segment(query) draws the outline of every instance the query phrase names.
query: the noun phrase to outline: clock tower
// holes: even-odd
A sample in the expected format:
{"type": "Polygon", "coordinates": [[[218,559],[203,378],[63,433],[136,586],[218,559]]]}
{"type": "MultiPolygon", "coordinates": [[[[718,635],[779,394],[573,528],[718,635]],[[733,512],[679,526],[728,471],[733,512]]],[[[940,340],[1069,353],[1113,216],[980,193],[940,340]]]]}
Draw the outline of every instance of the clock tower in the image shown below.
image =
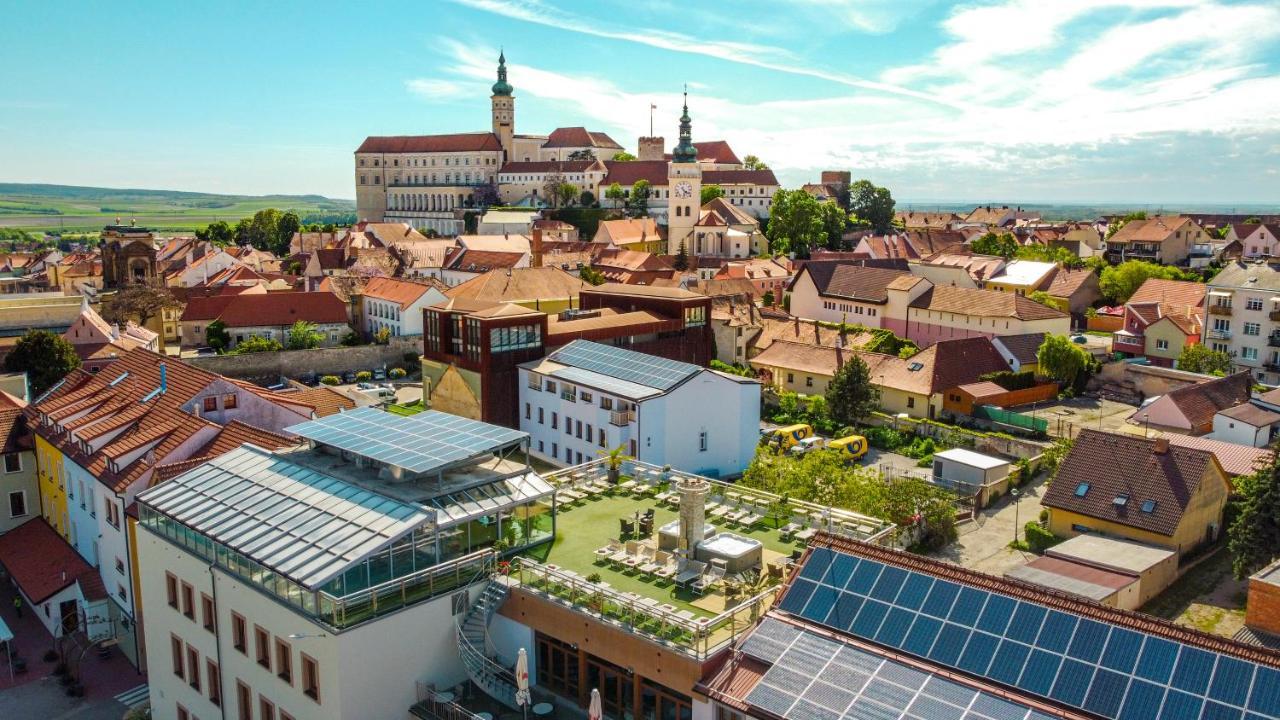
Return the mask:
{"type": "Polygon", "coordinates": [[[491,104],[492,130],[499,140],[505,155],[505,159],[511,159],[515,120],[513,88],[507,81],[507,72],[504,53],[500,52],[499,63],[497,71],[497,81],[492,87],[491,104]]]}
{"type": "Polygon", "coordinates": [[[668,233],[667,254],[675,254],[683,241],[687,252],[692,252],[694,246],[692,233],[699,217],[701,205],[700,200],[701,194],[702,170],[697,160],[697,151],[691,140],[691,120],[688,113],[686,88],[683,113],[680,119],[679,142],[674,149],[668,172],[668,190],[669,196],[667,222],[668,233]]]}

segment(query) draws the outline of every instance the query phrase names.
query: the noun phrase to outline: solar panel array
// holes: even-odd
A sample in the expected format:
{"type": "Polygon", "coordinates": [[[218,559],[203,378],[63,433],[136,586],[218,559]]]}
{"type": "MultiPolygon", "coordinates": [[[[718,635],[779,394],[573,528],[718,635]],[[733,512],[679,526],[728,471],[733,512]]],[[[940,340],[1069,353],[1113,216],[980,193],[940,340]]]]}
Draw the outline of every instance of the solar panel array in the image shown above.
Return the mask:
{"type": "Polygon", "coordinates": [[[286,428],[286,432],[415,473],[427,472],[523,441],[529,436],[525,433],[437,411],[430,410],[411,416],[394,415],[371,406],[312,420],[286,428]]]}
{"type": "Polygon", "coordinates": [[[1261,720],[1280,717],[1280,670],[1151,634],[1116,626],[1030,602],[824,548],[815,548],[780,604],[781,609],[844,632],[1046,698],[1115,720],[1184,719],[1261,720]]]}
{"type": "Polygon", "coordinates": [[[599,373],[576,367],[565,367],[550,372],[551,377],[579,385],[584,385],[623,398],[636,401],[659,395],[661,391],[655,388],[608,376],[603,376],[599,373]]]}
{"type": "Polygon", "coordinates": [[[845,718],[866,718],[926,720],[1046,720],[1050,717],[1024,706],[959,683],[768,617],[742,646],[741,651],[772,665],[746,698],[748,703],[792,720],[841,720],[845,718]]]}
{"type": "Polygon", "coordinates": [[[666,391],[700,371],[698,366],[621,348],[583,340],[575,340],[548,356],[552,361],[596,372],[615,378],[666,391]]]}

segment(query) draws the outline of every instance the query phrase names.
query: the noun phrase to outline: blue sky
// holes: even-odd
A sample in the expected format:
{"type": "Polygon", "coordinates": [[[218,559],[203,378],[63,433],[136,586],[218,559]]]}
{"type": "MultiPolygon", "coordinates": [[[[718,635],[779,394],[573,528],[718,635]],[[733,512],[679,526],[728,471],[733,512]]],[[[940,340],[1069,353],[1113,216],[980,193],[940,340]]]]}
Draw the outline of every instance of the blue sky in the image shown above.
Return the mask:
{"type": "Polygon", "coordinates": [[[0,181],[162,188],[237,193],[309,193],[353,197],[351,153],[366,135],[468,131],[488,128],[488,91],[499,46],[505,48],[517,100],[517,132],[546,132],[557,126],[582,125],[607,132],[629,149],[648,130],[650,102],[658,105],[655,129],[674,143],[681,85],[688,82],[695,139],[728,139],[739,155],[758,154],[791,186],[815,178],[820,168],[847,169],[889,187],[900,200],[989,202],[1274,203],[1280,195],[1280,3],[1270,0],[990,0],[961,4],[915,0],[737,0],[731,5],[670,0],[429,0],[425,2],[117,3],[0,0],[0,13],[9,28],[0,56],[0,181]]]}

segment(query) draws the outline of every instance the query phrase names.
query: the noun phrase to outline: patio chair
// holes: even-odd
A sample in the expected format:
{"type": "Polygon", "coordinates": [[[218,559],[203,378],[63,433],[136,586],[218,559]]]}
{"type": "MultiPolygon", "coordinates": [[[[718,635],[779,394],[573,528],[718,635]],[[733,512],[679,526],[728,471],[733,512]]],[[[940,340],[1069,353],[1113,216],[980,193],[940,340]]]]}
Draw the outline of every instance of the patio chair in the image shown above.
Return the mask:
{"type": "Polygon", "coordinates": [[[625,564],[630,555],[630,553],[624,543],[616,552],[615,552],[609,556],[608,561],[611,565],[621,566],[625,564]]]}
{"type": "Polygon", "coordinates": [[[726,574],[726,568],[720,565],[713,564],[708,568],[706,572],[693,582],[692,587],[696,594],[702,595],[722,582],[726,574]]]}
{"type": "Polygon", "coordinates": [[[641,563],[638,568],[641,573],[647,576],[653,576],[660,567],[657,561],[657,553],[650,546],[644,545],[641,550],[641,563]]]}
{"type": "Polygon", "coordinates": [[[624,547],[620,541],[616,539],[610,539],[607,545],[596,550],[595,554],[597,562],[607,562],[612,555],[624,549],[624,547]]]}
{"type": "Polygon", "coordinates": [[[695,560],[686,560],[677,573],[674,578],[675,584],[679,587],[687,589],[703,575],[706,570],[706,563],[695,560]]]}
{"type": "Polygon", "coordinates": [[[781,540],[785,542],[790,540],[796,533],[802,529],[802,526],[794,522],[791,522],[779,529],[779,535],[781,540]]]}
{"type": "Polygon", "coordinates": [[[749,513],[739,518],[738,522],[744,527],[749,528],[759,523],[763,520],[762,516],[754,512],[749,512],[749,513]]]}
{"type": "Polygon", "coordinates": [[[672,580],[676,574],[677,564],[673,556],[669,553],[665,551],[658,551],[655,555],[654,562],[657,568],[653,573],[659,580],[672,580]]]}
{"type": "Polygon", "coordinates": [[[640,542],[633,540],[628,540],[625,545],[626,558],[621,562],[626,568],[636,569],[643,561],[643,555],[644,546],[640,542]]]}
{"type": "Polygon", "coordinates": [[[620,532],[622,537],[629,537],[635,534],[636,526],[634,521],[623,518],[619,518],[620,526],[620,532]]]}
{"type": "Polygon", "coordinates": [[[647,538],[653,535],[653,519],[647,517],[641,519],[639,527],[640,535],[647,538]]]}

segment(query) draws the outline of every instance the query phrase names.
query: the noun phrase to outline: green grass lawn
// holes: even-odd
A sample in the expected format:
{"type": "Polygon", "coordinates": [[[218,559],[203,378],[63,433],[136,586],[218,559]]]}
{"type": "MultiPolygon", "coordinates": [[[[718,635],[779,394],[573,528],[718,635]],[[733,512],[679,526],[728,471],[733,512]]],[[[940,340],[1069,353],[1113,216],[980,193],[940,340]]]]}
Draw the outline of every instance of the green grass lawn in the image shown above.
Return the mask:
{"type": "Polygon", "coordinates": [[[386,406],[386,410],[390,413],[405,416],[415,415],[423,411],[425,408],[420,400],[400,405],[394,404],[386,406]]]}

